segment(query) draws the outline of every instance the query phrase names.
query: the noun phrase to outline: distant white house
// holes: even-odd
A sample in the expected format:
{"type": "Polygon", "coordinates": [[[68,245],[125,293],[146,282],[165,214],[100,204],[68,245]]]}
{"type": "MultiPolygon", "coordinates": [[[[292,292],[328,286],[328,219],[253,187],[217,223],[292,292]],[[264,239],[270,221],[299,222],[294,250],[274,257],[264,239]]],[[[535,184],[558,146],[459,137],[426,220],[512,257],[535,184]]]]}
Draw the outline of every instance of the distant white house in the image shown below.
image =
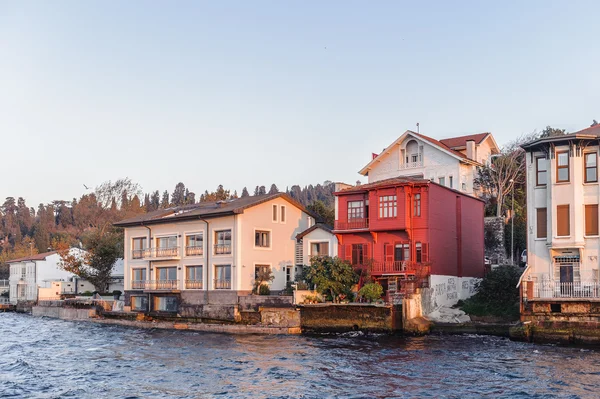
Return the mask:
{"type": "MultiPolygon", "coordinates": [[[[7,262],[10,266],[9,288],[10,296],[10,302],[15,304],[20,301],[37,301],[39,297],[58,297],[62,294],[80,294],[86,291],[95,291],[94,286],[85,280],[79,278],[72,273],[62,270],[59,266],[61,258],[57,251],[52,251],[11,260],[7,262]]],[[[106,291],[123,290],[124,272],[122,259],[118,259],[113,270],[112,279],[106,291]]],[[[70,248],[70,254],[83,257],[87,251],[77,248],[70,248]]]]}
{"type": "Polygon", "coordinates": [[[296,262],[297,265],[310,265],[310,259],[315,256],[329,256],[333,257],[337,256],[338,250],[338,241],[336,237],[332,232],[331,227],[321,223],[316,223],[296,236],[297,243],[296,262]]]}

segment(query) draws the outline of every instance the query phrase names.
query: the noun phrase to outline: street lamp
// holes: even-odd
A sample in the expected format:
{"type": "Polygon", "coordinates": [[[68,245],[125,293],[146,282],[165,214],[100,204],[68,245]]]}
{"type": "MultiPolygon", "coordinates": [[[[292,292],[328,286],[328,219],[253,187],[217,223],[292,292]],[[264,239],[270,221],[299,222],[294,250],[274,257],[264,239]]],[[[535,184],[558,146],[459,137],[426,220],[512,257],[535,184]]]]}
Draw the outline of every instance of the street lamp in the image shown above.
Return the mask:
{"type": "Polygon", "coordinates": [[[511,198],[512,202],[511,207],[511,263],[514,267],[514,179],[510,179],[511,187],[511,198]]]}

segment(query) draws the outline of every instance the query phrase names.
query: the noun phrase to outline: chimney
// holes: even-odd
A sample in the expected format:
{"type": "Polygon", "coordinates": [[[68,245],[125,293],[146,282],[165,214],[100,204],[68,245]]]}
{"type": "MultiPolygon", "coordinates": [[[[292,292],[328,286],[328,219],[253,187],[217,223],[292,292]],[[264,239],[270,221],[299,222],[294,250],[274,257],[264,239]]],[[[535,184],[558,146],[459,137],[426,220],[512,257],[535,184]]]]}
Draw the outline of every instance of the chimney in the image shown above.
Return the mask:
{"type": "Polygon", "coordinates": [[[372,154],[372,159],[374,160],[378,155],[379,154],[373,153],[372,154]]]}
{"type": "Polygon", "coordinates": [[[466,143],[466,154],[467,158],[472,159],[470,160],[475,160],[475,141],[473,140],[467,140],[466,143]]]}

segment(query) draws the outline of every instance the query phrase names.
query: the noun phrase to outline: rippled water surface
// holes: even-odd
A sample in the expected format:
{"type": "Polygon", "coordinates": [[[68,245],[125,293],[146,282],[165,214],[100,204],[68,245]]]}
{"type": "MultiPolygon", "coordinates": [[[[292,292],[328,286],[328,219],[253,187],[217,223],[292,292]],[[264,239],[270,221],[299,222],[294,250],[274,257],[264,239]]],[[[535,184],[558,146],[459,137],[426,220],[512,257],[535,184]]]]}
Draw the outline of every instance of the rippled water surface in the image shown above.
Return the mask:
{"type": "Polygon", "coordinates": [[[600,355],[597,351],[516,343],[501,338],[477,336],[406,338],[383,336],[241,336],[156,330],[144,330],[82,322],[73,322],[6,313],[0,315],[0,398],[282,398],[600,398],[600,355]]]}

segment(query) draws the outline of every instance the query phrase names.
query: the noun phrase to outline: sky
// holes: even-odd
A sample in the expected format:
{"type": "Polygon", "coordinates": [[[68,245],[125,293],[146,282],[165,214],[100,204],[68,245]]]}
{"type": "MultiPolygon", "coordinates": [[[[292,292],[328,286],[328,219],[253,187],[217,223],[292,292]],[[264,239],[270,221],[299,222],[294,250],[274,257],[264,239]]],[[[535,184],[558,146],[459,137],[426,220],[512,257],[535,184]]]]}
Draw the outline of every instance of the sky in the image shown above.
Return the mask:
{"type": "Polygon", "coordinates": [[[353,183],[363,177],[357,173],[370,159],[372,152],[378,152],[419,122],[421,133],[437,138],[491,131],[500,145],[548,125],[573,131],[588,127],[594,118],[600,120],[600,2],[596,1],[315,1],[19,1],[0,1],[0,198],[22,196],[30,207],[56,200],[77,198],[105,181],[127,177],[140,184],[145,192],[172,190],[179,181],[198,194],[222,184],[230,190],[275,184],[284,191],[286,186],[316,184],[327,180],[353,183]]]}

